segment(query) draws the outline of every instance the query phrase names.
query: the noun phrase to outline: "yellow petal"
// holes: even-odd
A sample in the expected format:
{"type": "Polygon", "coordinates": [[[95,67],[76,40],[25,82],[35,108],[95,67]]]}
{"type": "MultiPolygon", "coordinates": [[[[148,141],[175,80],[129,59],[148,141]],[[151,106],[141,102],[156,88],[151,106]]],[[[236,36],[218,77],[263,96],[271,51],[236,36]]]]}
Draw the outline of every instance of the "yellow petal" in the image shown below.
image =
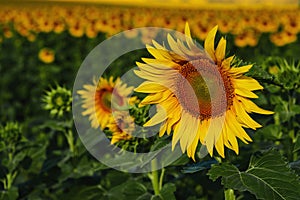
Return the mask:
{"type": "Polygon", "coordinates": [[[173,68],[170,67],[166,67],[164,64],[158,63],[153,66],[153,65],[137,62],[136,63],[137,65],[141,71],[144,71],[156,74],[162,74],[166,73],[173,68]]]}
{"type": "Polygon", "coordinates": [[[244,106],[246,111],[250,113],[253,112],[261,114],[274,114],[274,112],[273,111],[269,111],[261,108],[259,107],[254,103],[252,101],[242,97],[238,97],[238,101],[239,100],[243,103],[243,107],[244,106]]]}
{"type": "Polygon", "coordinates": [[[152,66],[153,68],[169,70],[172,69],[176,69],[180,66],[177,63],[173,62],[171,61],[173,60],[161,60],[150,58],[142,58],[143,61],[148,64],[152,66]]]}
{"type": "Polygon", "coordinates": [[[167,123],[165,122],[163,122],[160,128],[159,135],[159,137],[162,137],[166,131],[167,127],[167,123]]]}
{"type": "Polygon", "coordinates": [[[224,58],[225,58],[226,46],[226,40],[222,37],[220,40],[216,49],[216,53],[215,53],[217,61],[217,63],[221,63],[224,58]]]}
{"type": "Polygon", "coordinates": [[[184,131],[186,127],[189,123],[188,122],[187,115],[189,114],[187,114],[184,112],[183,111],[181,118],[181,119],[175,127],[172,139],[172,150],[174,150],[175,146],[179,140],[183,137],[184,137],[184,131]]]}
{"type": "Polygon", "coordinates": [[[187,143],[185,148],[189,147],[195,140],[198,141],[198,140],[197,136],[200,123],[200,120],[199,119],[194,117],[190,115],[190,125],[192,126],[189,126],[187,131],[186,133],[188,137],[187,143]]]}
{"type": "Polygon", "coordinates": [[[153,82],[148,81],[144,81],[143,83],[138,86],[138,87],[134,89],[134,91],[144,93],[153,93],[162,92],[166,90],[167,88],[164,86],[160,84],[153,82]]]}
{"type": "Polygon", "coordinates": [[[161,45],[157,42],[154,40],[152,40],[152,42],[155,48],[158,49],[162,49],[166,50],[166,48],[165,47],[161,45]]]}
{"type": "Polygon", "coordinates": [[[229,130],[230,130],[240,139],[245,143],[248,144],[248,141],[252,142],[252,140],[241,126],[239,122],[236,120],[236,116],[233,112],[233,111],[230,110],[226,112],[226,115],[228,115],[228,123],[227,123],[229,130]],[[230,119],[230,123],[229,121],[230,119]]]}
{"type": "Polygon", "coordinates": [[[222,158],[225,158],[224,151],[224,143],[222,135],[221,134],[219,138],[218,138],[216,143],[215,146],[218,153],[222,158]]]}
{"type": "Polygon", "coordinates": [[[251,98],[258,98],[258,96],[254,93],[250,91],[247,89],[242,89],[236,88],[235,91],[235,93],[241,96],[251,98]]]}
{"type": "Polygon", "coordinates": [[[95,91],[96,89],[97,88],[93,85],[84,85],[83,87],[87,90],[91,91],[95,91]]]}
{"type": "Polygon", "coordinates": [[[264,88],[259,84],[259,82],[252,78],[247,77],[249,78],[242,78],[236,79],[232,79],[232,83],[234,84],[234,87],[242,90],[248,90],[252,91],[255,90],[260,90],[264,88]]]}
{"type": "Polygon", "coordinates": [[[206,136],[204,140],[204,144],[205,144],[208,151],[211,157],[213,153],[213,149],[220,134],[219,129],[219,122],[218,118],[213,118],[214,119],[211,119],[210,127],[209,125],[208,130],[206,136]]]}
{"type": "Polygon", "coordinates": [[[223,139],[223,141],[225,146],[231,149],[233,149],[233,148],[230,143],[227,135],[227,130],[226,129],[227,127],[225,122],[223,126],[222,133],[221,132],[223,139]]]}
{"type": "Polygon", "coordinates": [[[175,54],[177,54],[182,57],[185,57],[185,54],[179,49],[177,44],[176,42],[170,34],[168,34],[167,37],[168,42],[170,47],[175,54]]]}
{"type": "Polygon", "coordinates": [[[200,125],[198,132],[199,132],[199,139],[202,144],[204,144],[204,141],[207,134],[208,128],[210,125],[210,120],[203,120],[200,125]]]}
{"type": "MultiPolygon", "coordinates": [[[[153,45],[156,47],[156,51],[152,49],[150,49],[154,54],[155,54],[159,53],[161,56],[156,57],[148,50],[152,55],[159,60],[176,61],[178,62],[179,61],[185,60],[185,58],[176,53],[171,52],[173,51],[168,50],[164,47],[159,44],[155,41],[153,41],[153,45]]],[[[150,46],[148,46],[150,48],[152,47],[150,46]]],[[[147,50],[148,49],[147,47],[146,45],[147,50]]]]}
{"type": "Polygon", "coordinates": [[[187,149],[187,153],[189,157],[191,157],[195,162],[195,152],[197,148],[198,143],[200,135],[200,133],[198,130],[197,133],[192,143],[192,144],[189,145],[187,149]]]}
{"type": "MultiPolygon", "coordinates": [[[[183,43],[181,40],[177,39],[177,44],[179,49],[183,52],[184,52],[185,56],[187,60],[187,61],[192,59],[192,58],[197,56],[197,54],[198,56],[200,52],[198,48],[198,50],[192,49],[194,50],[189,50],[183,43]]],[[[203,55],[203,52],[202,53],[203,55]]]]}
{"type": "Polygon", "coordinates": [[[230,68],[229,73],[236,75],[240,75],[245,73],[249,71],[252,67],[254,65],[250,64],[252,65],[247,65],[239,67],[234,67],[230,68]]]}
{"type": "Polygon", "coordinates": [[[229,127],[228,124],[232,122],[230,122],[231,119],[227,116],[225,120],[226,120],[223,128],[226,133],[227,138],[230,143],[230,146],[232,147],[228,147],[235,151],[236,154],[239,154],[239,149],[237,140],[234,133],[232,131],[229,127]]]}
{"type": "Polygon", "coordinates": [[[167,116],[167,114],[165,110],[160,106],[157,106],[157,113],[148,121],[144,124],[145,127],[152,126],[153,126],[162,122],[166,120],[167,116]]]}
{"type": "Polygon", "coordinates": [[[186,121],[185,126],[181,126],[178,131],[179,131],[183,132],[182,137],[180,139],[180,145],[182,152],[185,152],[186,148],[187,147],[190,136],[190,134],[194,134],[192,132],[194,124],[193,123],[193,118],[189,113],[188,115],[187,113],[183,115],[182,118],[186,118],[186,121]]]}
{"type": "Polygon", "coordinates": [[[216,62],[215,51],[214,47],[215,37],[218,27],[219,26],[215,26],[208,34],[206,38],[204,43],[204,47],[207,53],[208,53],[212,60],[216,62]]]}
{"type": "Polygon", "coordinates": [[[164,93],[166,93],[166,96],[162,97],[166,100],[160,103],[160,107],[161,105],[168,113],[168,115],[174,112],[175,109],[176,111],[176,107],[179,106],[179,103],[176,97],[172,96],[170,96],[174,94],[170,91],[168,90],[164,93]]]}
{"type": "Polygon", "coordinates": [[[149,104],[158,104],[162,102],[163,101],[164,101],[169,98],[172,93],[170,92],[160,92],[162,93],[158,93],[150,94],[147,96],[140,102],[139,107],[142,107],[149,104]]]}
{"type": "MultiPolygon", "coordinates": [[[[173,79],[178,75],[178,71],[176,70],[170,70],[166,71],[153,69],[154,70],[144,70],[144,68],[140,68],[140,73],[145,76],[156,78],[163,78],[161,79],[163,80],[158,82],[162,82],[167,79],[173,79]]],[[[139,70],[134,70],[134,72],[135,72],[139,70]]]]}
{"type": "Polygon", "coordinates": [[[229,71],[231,67],[231,64],[234,58],[234,56],[230,56],[232,57],[229,57],[224,60],[223,61],[221,67],[223,69],[226,71],[229,71]]]}
{"type": "Polygon", "coordinates": [[[186,22],[185,27],[185,31],[186,41],[189,48],[192,49],[194,47],[194,43],[191,37],[190,29],[188,23],[189,22],[186,22]]]}
{"type": "Polygon", "coordinates": [[[82,115],[85,116],[89,114],[94,114],[96,111],[94,107],[91,107],[82,112],[82,115]]]}
{"type": "Polygon", "coordinates": [[[169,60],[172,58],[168,55],[170,54],[166,51],[168,50],[161,49],[157,49],[149,45],[146,45],[146,47],[148,51],[151,55],[157,59],[165,60],[169,60]]]}
{"type": "Polygon", "coordinates": [[[148,72],[137,70],[133,70],[135,74],[141,78],[154,82],[161,83],[161,85],[168,85],[166,86],[173,85],[174,83],[174,79],[177,75],[177,72],[171,73],[159,74],[161,75],[156,74],[152,74],[148,72]]]}
{"type": "Polygon", "coordinates": [[[240,102],[236,99],[234,99],[233,102],[233,107],[237,116],[237,120],[238,119],[247,127],[252,128],[250,129],[256,130],[256,128],[258,128],[262,127],[262,126],[252,119],[247,113],[243,107],[241,102],[240,102]]]}
{"type": "Polygon", "coordinates": [[[173,125],[177,123],[179,120],[181,116],[182,110],[181,111],[181,106],[179,106],[178,102],[174,107],[174,109],[168,114],[169,116],[168,121],[167,134],[170,135],[173,125]]]}

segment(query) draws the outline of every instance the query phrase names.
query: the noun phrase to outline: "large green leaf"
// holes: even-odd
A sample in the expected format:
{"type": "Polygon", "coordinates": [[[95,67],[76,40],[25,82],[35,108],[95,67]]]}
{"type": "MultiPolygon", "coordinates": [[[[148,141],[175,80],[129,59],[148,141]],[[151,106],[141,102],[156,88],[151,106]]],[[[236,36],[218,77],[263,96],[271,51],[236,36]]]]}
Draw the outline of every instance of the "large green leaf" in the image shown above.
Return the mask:
{"type": "Polygon", "coordinates": [[[110,200],[119,200],[136,199],[140,197],[144,197],[147,193],[147,188],[141,183],[135,180],[129,180],[124,183],[112,188],[105,194],[108,198],[110,200]]]}
{"type": "Polygon", "coordinates": [[[232,164],[224,163],[218,165],[214,165],[209,172],[210,179],[215,181],[218,177],[222,176],[222,183],[226,188],[230,188],[241,191],[248,191],[252,193],[259,199],[288,200],[299,199],[300,195],[300,184],[299,177],[289,168],[287,164],[282,158],[280,154],[276,151],[269,151],[264,154],[257,154],[251,157],[249,167],[246,171],[242,172],[236,167],[232,164]]]}
{"type": "Polygon", "coordinates": [[[291,168],[291,169],[295,171],[295,174],[296,172],[299,176],[300,174],[300,159],[297,159],[299,160],[289,163],[289,165],[291,168]]]}
{"type": "Polygon", "coordinates": [[[175,184],[171,183],[166,183],[168,184],[165,184],[160,192],[161,197],[165,200],[175,200],[176,198],[174,194],[175,190],[176,192],[176,188],[175,184]]]}
{"type": "Polygon", "coordinates": [[[216,164],[217,162],[216,160],[212,159],[213,160],[209,160],[196,163],[188,165],[189,166],[184,166],[182,170],[183,173],[194,173],[202,170],[206,170],[210,168],[212,164],[216,164]]]}

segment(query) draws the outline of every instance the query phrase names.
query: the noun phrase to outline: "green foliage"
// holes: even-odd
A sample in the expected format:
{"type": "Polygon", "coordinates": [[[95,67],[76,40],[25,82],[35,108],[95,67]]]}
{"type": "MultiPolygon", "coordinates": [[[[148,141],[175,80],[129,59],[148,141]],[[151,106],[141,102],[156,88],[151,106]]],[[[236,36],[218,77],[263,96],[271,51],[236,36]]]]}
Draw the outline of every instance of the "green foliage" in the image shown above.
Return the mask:
{"type": "Polygon", "coordinates": [[[214,164],[218,162],[215,160],[207,160],[209,161],[204,161],[189,165],[190,166],[183,167],[183,168],[182,172],[185,173],[193,173],[204,170],[209,169],[213,163],[214,164]]]}
{"type": "Polygon", "coordinates": [[[300,186],[299,177],[294,173],[291,170],[283,159],[279,152],[275,151],[270,151],[262,154],[258,153],[252,156],[249,165],[248,169],[245,171],[239,171],[239,169],[233,165],[228,163],[223,163],[218,165],[214,165],[208,173],[211,179],[215,181],[218,177],[222,177],[222,183],[225,187],[241,191],[249,191],[255,195],[259,199],[298,199],[300,195],[300,186]]]}

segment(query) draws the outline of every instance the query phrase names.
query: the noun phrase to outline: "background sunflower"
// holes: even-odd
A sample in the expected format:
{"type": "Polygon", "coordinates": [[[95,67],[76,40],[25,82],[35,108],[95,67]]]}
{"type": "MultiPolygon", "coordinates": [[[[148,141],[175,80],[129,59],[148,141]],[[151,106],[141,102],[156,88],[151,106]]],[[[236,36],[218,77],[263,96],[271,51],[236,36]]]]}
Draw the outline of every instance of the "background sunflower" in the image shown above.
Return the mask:
{"type": "Polygon", "coordinates": [[[113,117],[112,112],[117,111],[120,109],[129,109],[129,105],[133,103],[136,97],[132,97],[128,96],[133,92],[133,87],[127,87],[127,84],[122,82],[118,77],[115,81],[113,77],[111,77],[108,79],[106,79],[101,77],[98,83],[95,78],[93,81],[93,85],[85,85],[83,86],[85,90],[79,90],[78,93],[82,97],[83,101],[82,107],[86,110],[81,114],[85,115],[89,115],[89,119],[91,120],[91,125],[94,129],[99,127],[103,130],[107,125],[113,121],[113,117]]]}

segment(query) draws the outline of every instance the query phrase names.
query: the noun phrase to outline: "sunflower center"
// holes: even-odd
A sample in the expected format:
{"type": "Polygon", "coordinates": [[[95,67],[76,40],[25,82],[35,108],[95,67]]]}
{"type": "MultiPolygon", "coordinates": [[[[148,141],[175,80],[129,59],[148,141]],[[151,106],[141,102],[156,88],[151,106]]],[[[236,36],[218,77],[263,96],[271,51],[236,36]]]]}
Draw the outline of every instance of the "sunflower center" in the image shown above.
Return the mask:
{"type": "Polygon", "coordinates": [[[101,90],[97,90],[95,96],[95,101],[96,105],[100,106],[101,108],[107,112],[111,112],[112,109],[111,104],[112,92],[110,90],[106,89],[99,89],[101,90]]]}
{"type": "Polygon", "coordinates": [[[117,109],[118,106],[122,106],[124,104],[124,100],[123,99],[116,91],[112,91],[107,89],[100,89],[102,90],[98,90],[96,93],[95,99],[97,104],[101,106],[102,108],[108,112],[112,112],[112,109],[117,109]]]}
{"type": "Polygon", "coordinates": [[[103,93],[101,97],[102,106],[106,109],[109,110],[111,110],[111,103],[112,93],[107,91],[103,93]]]}
{"type": "Polygon", "coordinates": [[[191,61],[183,65],[181,69],[179,70],[179,74],[176,78],[176,95],[182,107],[192,115],[202,120],[222,115],[232,104],[233,88],[229,77],[226,72],[219,70],[217,66],[209,60],[205,59],[200,59],[191,61]]]}
{"type": "Polygon", "coordinates": [[[64,102],[63,101],[62,97],[60,97],[62,96],[58,97],[55,99],[56,105],[61,106],[62,106],[64,102]]]}

